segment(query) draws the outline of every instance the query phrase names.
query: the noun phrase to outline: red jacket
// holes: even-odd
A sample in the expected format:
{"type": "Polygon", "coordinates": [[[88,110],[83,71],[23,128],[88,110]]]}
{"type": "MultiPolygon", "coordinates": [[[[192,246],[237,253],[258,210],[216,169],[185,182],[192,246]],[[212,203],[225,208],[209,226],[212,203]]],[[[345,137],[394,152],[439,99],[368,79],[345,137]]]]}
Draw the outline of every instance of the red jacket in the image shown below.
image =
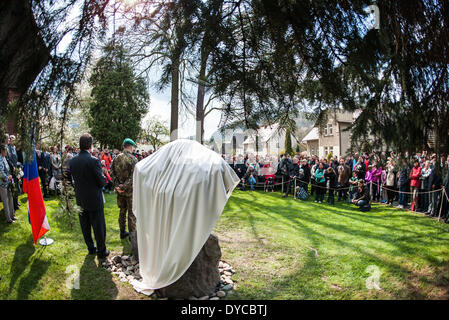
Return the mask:
{"type": "Polygon", "coordinates": [[[110,169],[110,165],[112,161],[112,158],[110,154],[104,154],[102,155],[100,160],[105,160],[106,166],[108,170],[110,169]]]}
{"type": "Polygon", "coordinates": [[[417,168],[413,167],[411,171],[410,177],[411,179],[410,186],[413,187],[420,187],[420,181],[419,179],[421,175],[422,168],[419,165],[417,168]]]}
{"type": "Polygon", "coordinates": [[[275,179],[275,173],[271,174],[268,174],[268,171],[270,167],[274,169],[270,164],[265,164],[263,167],[263,173],[265,173],[265,185],[267,182],[269,177],[270,179],[270,176],[273,180],[273,183],[276,184],[275,179]]]}

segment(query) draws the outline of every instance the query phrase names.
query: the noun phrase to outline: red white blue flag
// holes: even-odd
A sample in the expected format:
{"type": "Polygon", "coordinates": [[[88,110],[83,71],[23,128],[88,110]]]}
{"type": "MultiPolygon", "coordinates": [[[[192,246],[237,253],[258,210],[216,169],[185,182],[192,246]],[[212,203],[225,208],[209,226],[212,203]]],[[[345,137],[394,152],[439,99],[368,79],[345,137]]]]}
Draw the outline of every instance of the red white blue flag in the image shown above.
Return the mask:
{"type": "Polygon", "coordinates": [[[29,220],[31,225],[34,243],[36,244],[37,240],[50,230],[50,229],[46,214],[46,210],[39,181],[36,155],[34,141],[33,142],[32,152],[34,156],[32,163],[25,159],[23,183],[23,190],[28,196],[28,204],[29,220]]]}

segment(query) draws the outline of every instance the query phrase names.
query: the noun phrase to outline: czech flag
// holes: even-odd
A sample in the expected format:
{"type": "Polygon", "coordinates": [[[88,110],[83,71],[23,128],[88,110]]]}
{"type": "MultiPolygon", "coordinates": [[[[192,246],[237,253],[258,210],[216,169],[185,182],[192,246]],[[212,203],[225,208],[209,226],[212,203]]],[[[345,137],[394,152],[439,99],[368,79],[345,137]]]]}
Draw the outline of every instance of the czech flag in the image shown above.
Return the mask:
{"type": "Polygon", "coordinates": [[[34,160],[29,163],[27,158],[25,161],[23,183],[23,190],[28,196],[28,202],[29,220],[31,225],[34,243],[36,244],[37,240],[50,230],[46,214],[46,210],[39,181],[35,146],[33,141],[32,153],[34,154],[34,160]]]}

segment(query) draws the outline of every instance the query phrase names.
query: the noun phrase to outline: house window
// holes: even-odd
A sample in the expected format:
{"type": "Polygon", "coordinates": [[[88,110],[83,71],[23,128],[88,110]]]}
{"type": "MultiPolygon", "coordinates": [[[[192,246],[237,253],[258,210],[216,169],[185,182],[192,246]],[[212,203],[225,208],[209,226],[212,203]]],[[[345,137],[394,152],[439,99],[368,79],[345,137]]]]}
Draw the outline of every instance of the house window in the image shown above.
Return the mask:
{"type": "Polygon", "coordinates": [[[326,124],[326,126],[324,128],[323,132],[324,136],[334,135],[333,134],[333,124],[326,124]]]}
{"type": "Polygon", "coordinates": [[[324,156],[325,158],[328,154],[328,149],[329,151],[328,147],[324,147],[324,156]]]}
{"type": "Polygon", "coordinates": [[[329,147],[329,154],[330,152],[333,156],[334,155],[333,151],[333,147],[329,147]]]}

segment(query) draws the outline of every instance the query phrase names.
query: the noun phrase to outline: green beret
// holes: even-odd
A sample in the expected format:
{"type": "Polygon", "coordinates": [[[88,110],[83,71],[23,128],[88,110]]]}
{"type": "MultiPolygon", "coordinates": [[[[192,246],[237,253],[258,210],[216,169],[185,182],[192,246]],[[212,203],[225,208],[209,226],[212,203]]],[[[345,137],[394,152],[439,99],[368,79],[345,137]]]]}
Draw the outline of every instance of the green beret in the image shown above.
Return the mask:
{"type": "Polygon", "coordinates": [[[137,146],[133,140],[129,138],[127,138],[123,141],[123,145],[128,144],[130,144],[136,147],[137,147],[137,146]]]}

